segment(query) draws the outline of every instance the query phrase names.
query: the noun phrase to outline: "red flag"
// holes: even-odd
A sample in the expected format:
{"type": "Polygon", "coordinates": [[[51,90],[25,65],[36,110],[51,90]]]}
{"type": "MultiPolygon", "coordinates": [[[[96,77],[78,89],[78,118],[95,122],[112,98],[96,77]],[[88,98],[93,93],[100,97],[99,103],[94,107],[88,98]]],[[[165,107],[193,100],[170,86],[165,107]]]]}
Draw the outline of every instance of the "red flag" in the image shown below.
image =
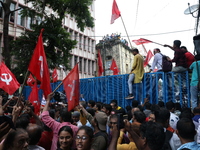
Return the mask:
{"type": "Polygon", "coordinates": [[[57,70],[56,67],[53,71],[52,76],[53,83],[56,82],[57,82],[58,78],[57,70]]]}
{"type": "Polygon", "coordinates": [[[36,81],[31,74],[30,74],[27,80],[27,85],[29,86],[33,86],[36,81]]]}
{"type": "Polygon", "coordinates": [[[16,79],[14,75],[7,67],[3,62],[1,62],[0,67],[0,88],[2,89],[10,95],[12,95],[20,86],[20,85],[16,79]]]}
{"type": "Polygon", "coordinates": [[[112,10],[111,23],[112,24],[113,24],[115,20],[121,16],[120,12],[117,5],[116,0],[113,1],[112,10]]]}
{"type": "Polygon", "coordinates": [[[102,57],[101,59],[100,49],[98,52],[98,76],[101,76],[104,71],[103,66],[102,57]]]}
{"type": "Polygon", "coordinates": [[[144,66],[145,68],[148,64],[150,60],[153,56],[153,54],[150,49],[147,54],[147,56],[144,62],[144,66]]]}
{"type": "Polygon", "coordinates": [[[115,60],[113,58],[112,63],[110,69],[111,70],[113,70],[113,75],[118,75],[119,71],[120,72],[118,68],[115,60]]]}
{"type": "Polygon", "coordinates": [[[79,83],[80,85],[79,80],[79,74],[78,65],[77,63],[75,67],[74,67],[63,81],[63,84],[66,95],[68,102],[68,111],[70,111],[74,108],[79,104],[79,83]]]}
{"type": "Polygon", "coordinates": [[[34,107],[34,113],[38,115],[39,115],[40,109],[40,103],[39,99],[38,90],[39,90],[37,86],[37,83],[35,82],[32,87],[32,90],[28,98],[28,99],[30,102],[30,104],[31,102],[34,107]]]}
{"type": "Polygon", "coordinates": [[[133,42],[137,45],[148,43],[152,43],[152,41],[145,39],[141,38],[137,40],[132,40],[132,42],[133,42]]]}
{"type": "Polygon", "coordinates": [[[45,98],[47,98],[47,95],[51,93],[50,78],[50,76],[47,62],[45,53],[43,43],[42,36],[43,28],[40,33],[36,47],[35,47],[33,55],[29,65],[28,69],[41,83],[40,88],[43,90],[45,98]]]}

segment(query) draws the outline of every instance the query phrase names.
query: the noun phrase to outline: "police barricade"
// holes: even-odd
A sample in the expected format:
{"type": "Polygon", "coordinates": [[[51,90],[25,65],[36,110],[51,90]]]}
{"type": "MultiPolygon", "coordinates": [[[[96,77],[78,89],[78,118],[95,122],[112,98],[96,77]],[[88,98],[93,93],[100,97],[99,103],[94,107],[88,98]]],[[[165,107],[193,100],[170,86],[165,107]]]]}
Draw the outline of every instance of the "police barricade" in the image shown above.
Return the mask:
{"type": "MultiPolygon", "coordinates": [[[[144,98],[148,98],[152,104],[156,104],[160,101],[166,102],[171,100],[176,103],[180,103],[183,107],[184,106],[190,107],[190,102],[189,81],[188,72],[178,73],[170,72],[166,73],[162,72],[157,72],[153,73],[145,73],[143,79],[141,83],[133,84],[133,91],[134,99],[139,101],[140,105],[144,102],[144,98]]],[[[95,101],[109,104],[111,100],[115,99],[118,101],[118,105],[124,107],[131,106],[132,100],[126,100],[125,98],[128,94],[128,73],[123,75],[118,75],[106,76],[90,78],[80,79],[80,92],[83,96],[86,101],[91,100],[95,101]]],[[[32,89],[28,86],[25,86],[23,93],[25,99],[27,99],[32,89]]],[[[52,91],[58,86],[60,82],[51,83],[52,91]]],[[[61,85],[57,91],[64,91],[63,86],[61,85]]],[[[39,91],[40,99],[42,96],[42,90],[39,91]]]]}

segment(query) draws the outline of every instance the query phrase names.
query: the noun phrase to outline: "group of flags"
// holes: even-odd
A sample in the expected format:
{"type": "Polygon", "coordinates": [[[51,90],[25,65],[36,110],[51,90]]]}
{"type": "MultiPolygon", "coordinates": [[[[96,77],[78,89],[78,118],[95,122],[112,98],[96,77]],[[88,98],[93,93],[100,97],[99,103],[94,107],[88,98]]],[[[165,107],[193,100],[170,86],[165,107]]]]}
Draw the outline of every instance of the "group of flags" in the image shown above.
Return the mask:
{"type": "MultiPolygon", "coordinates": [[[[101,54],[99,49],[98,51],[98,76],[101,76],[102,75],[104,71],[102,59],[101,54]]],[[[120,72],[118,68],[115,60],[113,58],[112,60],[112,64],[111,62],[110,70],[114,71],[113,72],[113,75],[118,75],[119,71],[120,72]]]]}
{"type": "MultiPolygon", "coordinates": [[[[38,114],[40,110],[40,102],[38,94],[39,89],[37,85],[37,80],[41,82],[40,87],[43,91],[44,96],[46,99],[48,95],[52,92],[50,82],[50,75],[48,66],[44,49],[42,37],[42,34],[44,30],[42,29],[38,38],[38,40],[35,48],[30,62],[28,68],[31,74],[29,76],[27,80],[27,85],[31,86],[32,90],[28,98],[30,102],[31,102],[35,109],[35,113],[38,114]]],[[[78,105],[79,101],[79,77],[78,64],[75,65],[75,66],[62,82],[63,84],[66,95],[68,102],[68,111],[72,110],[74,107],[78,105]]],[[[14,94],[14,93],[20,86],[19,82],[18,82],[13,74],[7,67],[2,60],[0,63],[0,88],[2,89],[10,95],[14,94]]],[[[52,74],[52,78],[53,82],[57,81],[58,77],[56,69],[54,69],[52,74]]]]}

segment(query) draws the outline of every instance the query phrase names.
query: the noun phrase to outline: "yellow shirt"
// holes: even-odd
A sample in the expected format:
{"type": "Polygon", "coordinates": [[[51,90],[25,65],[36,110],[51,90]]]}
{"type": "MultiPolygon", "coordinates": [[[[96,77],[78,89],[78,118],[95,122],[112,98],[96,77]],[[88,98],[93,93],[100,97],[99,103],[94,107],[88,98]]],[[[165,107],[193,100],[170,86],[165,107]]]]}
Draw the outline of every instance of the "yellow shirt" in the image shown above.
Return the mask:
{"type": "Polygon", "coordinates": [[[134,59],[132,68],[132,72],[130,72],[135,74],[134,83],[140,83],[143,78],[144,72],[144,67],[143,62],[144,64],[144,60],[142,56],[143,55],[138,54],[134,56],[134,59]]]}

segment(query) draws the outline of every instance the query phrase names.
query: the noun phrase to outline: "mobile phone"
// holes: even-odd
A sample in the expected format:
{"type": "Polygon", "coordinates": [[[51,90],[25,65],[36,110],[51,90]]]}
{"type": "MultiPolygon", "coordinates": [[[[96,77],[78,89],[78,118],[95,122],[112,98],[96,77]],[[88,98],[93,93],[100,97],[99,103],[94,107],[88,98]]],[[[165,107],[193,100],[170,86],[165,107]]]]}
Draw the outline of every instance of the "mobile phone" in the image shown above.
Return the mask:
{"type": "Polygon", "coordinates": [[[117,125],[119,131],[121,129],[124,128],[124,120],[123,122],[124,118],[123,120],[123,114],[120,113],[116,115],[118,115],[118,124],[117,125]]]}

